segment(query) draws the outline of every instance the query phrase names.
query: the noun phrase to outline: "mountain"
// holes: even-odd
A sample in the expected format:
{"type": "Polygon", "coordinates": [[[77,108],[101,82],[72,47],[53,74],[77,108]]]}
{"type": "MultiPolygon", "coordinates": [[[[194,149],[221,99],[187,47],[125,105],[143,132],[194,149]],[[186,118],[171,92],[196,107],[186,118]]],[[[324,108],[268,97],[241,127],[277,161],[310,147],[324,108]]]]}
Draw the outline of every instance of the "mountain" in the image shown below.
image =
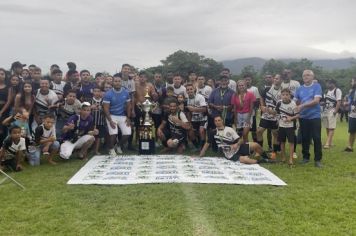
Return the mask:
{"type": "MultiPolygon", "coordinates": [[[[267,59],[265,59],[257,57],[252,57],[250,58],[243,58],[231,60],[227,60],[223,61],[222,62],[224,66],[225,67],[229,68],[233,74],[240,74],[242,69],[247,66],[252,65],[257,71],[261,70],[267,59]]],[[[327,70],[342,69],[346,69],[356,64],[356,59],[352,57],[351,58],[335,59],[321,59],[311,60],[315,66],[319,66],[327,70]]],[[[301,59],[291,58],[289,59],[276,59],[286,63],[295,62],[293,61],[298,61],[301,59]]]]}

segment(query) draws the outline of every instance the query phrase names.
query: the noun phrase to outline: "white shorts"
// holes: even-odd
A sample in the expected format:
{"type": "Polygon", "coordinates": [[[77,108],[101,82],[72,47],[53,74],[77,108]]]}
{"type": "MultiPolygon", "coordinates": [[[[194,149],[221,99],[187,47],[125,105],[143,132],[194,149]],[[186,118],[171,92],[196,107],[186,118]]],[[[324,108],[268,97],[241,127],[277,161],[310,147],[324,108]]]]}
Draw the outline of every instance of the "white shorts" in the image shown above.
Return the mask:
{"type": "Polygon", "coordinates": [[[337,120],[338,116],[338,114],[334,115],[333,112],[327,112],[322,115],[322,123],[324,127],[324,128],[331,129],[335,129],[336,127],[337,120]]]}
{"type": "Polygon", "coordinates": [[[85,135],[81,137],[74,143],[73,143],[68,140],[61,144],[60,149],[60,157],[64,159],[69,159],[75,149],[79,149],[87,142],[91,139],[95,140],[94,136],[90,135],[85,135]]]}
{"type": "Polygon", "coordinates": [[[117,124],[114,129],[111,127],[110,122],[106,119],[107,124],[109,133],[109,135],[114,135],[118,134],[118,127],[120,128],[122,135],[131,135],[131,126],[127,126],[126,123],[127,116],[119,116],[111,115],[111,118],[113,122],[117,124]]]}

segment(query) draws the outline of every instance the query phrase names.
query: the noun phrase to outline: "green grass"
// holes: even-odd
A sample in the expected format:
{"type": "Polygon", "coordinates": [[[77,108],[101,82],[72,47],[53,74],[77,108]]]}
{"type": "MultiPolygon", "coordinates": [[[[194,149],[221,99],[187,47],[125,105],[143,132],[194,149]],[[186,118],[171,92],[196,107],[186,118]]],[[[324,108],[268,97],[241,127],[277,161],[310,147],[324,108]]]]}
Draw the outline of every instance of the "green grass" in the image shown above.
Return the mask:
{"type": "Polygon", "coordinates": [[[313,162],[305,166],[297,165],[291,169],[284,165],[263,165],[289,184],[283,187],[204,184],[158,184],[115,186],[96,186],[66,185],[66,183],[85,163],[78,160],[63,162],[56,166],[42,165],[38,167],[27,167],[23,172],[10,174],[27,187],[24,191],[8,181],[0,186],[0,235],[356,235],[356,206],[355,202],[356,190],[356,153],[342,153],[348,139],[346,123],[338,124],[335,141],[336,146],[330,150],[323,150],[323,169],[318,169],[313,166],[313,162]]]}

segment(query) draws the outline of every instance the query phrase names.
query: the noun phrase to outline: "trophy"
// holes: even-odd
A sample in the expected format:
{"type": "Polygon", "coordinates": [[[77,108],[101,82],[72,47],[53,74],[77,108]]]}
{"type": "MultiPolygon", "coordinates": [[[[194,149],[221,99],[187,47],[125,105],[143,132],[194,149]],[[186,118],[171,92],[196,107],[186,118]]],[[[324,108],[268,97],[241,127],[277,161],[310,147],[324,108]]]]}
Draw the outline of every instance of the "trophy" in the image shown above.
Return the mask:
{"type": "Polygon", "coordinates": [[[148,93],[148,88],[146,88],[146,95],[144,96],[146,99],[144,102],[139,105],[140,109],[144,112],[144,120],[140,119],[140,124],[141,126],[139,130],[139,154],[154,154],[155,150],[155,144],[153,136],[153,131],[152,126],[153,124],[152,119],[149,113],[150,112],[157,106],[157,104],[150,101],[150,97],[148,93]]]}

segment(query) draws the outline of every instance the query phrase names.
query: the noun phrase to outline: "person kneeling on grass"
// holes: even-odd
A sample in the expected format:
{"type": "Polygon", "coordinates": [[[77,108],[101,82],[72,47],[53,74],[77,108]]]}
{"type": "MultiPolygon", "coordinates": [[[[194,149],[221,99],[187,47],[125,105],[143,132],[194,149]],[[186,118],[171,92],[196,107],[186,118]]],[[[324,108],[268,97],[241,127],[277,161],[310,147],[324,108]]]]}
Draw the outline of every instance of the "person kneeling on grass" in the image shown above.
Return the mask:
{"type": "Polygon", "coordinates": [[[185,150],[186,135],[187,137],[186,131],[191,127],[183,111],[178,110],[178,106],[177,101],[171,101],[169,105],[169,114],[166,114],[163,119],[161,124],[158,129],[157,132],[158,137],[162,140],[162,144],[167,148],[171,150],[173,149],[177,149],[177,152],[181,154],[185,150]],[[168,126],[167,128],[166,130],[166,126],[168,126]]]}
{"type": "Polygon", "coordinates": [[[214,118],[214,123],[217,129],[210,131],[208,138],[208,142],[205,143],[201,151],[199,156],[203,157],[210,145],[216,143],[219,149],[223,152],[226,159],[234,161],[238,161],[245,164],[270,163],[275,162],[269,158],[266,152],[264,152],[262,148],[258,143],[254,142],[243,143],[243,139],[241,139],[234,129],[230,127],[227,127],[224,125],[222,117],[219,115],[214,118]],[[262,158],[258,160],[252,159],[250,157],[254,152],[262,158]]]}
{"type": "Polygon", "coordinates": [[[18,126],[11,126],[9,129],[9,133],[10,135],[4,140],[2,148],[0,150],[0,159],[1,163],[0,167],[2,170],[6,168],[15,171],[20,171],[23,169],[21,163],[22,160],[25,155],[26,149],[26,145],[25,138],[21,137],[21,128],[18,126]]]}
{"type": "Polygon", "coordinates": [[[55,119],[53,115],[51,114],[46,114],[42,119],[43,123],[35,129],[35,141],[38,146],[39,144],[39,148],[35,151],[34,157],[36,165],[40,165],[40,155],[42,151],[44,157],[47,158],[49,163],[53,165],[57,164],[53,159],[54,155],[58,152],[60,145],[60,144],[56,139],[56,130],[54,125],[55,123],[55,119]]]}
{"type": "Polygon", "coordinates": [[[80,114],[71,116],[67,121],[63,128],[63,137],[62,135],[63,142],[60,148],[60,157],[64,159],[69,159],[75,149],[80,149],[78,157],[83,160],[87,160],[87,150],[91,147],[95,140],[94,136],[98,134],[98,130],[94,128],[94,122],[93,118],[91,114],[91,104],[87,102],[83,102],[81,106],[80,114]]]}

